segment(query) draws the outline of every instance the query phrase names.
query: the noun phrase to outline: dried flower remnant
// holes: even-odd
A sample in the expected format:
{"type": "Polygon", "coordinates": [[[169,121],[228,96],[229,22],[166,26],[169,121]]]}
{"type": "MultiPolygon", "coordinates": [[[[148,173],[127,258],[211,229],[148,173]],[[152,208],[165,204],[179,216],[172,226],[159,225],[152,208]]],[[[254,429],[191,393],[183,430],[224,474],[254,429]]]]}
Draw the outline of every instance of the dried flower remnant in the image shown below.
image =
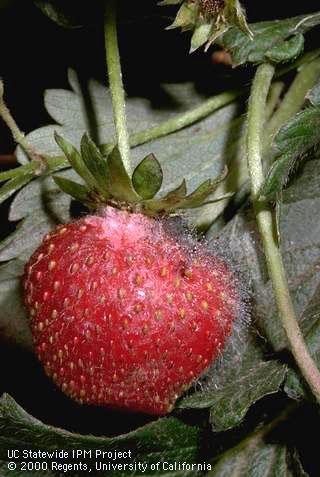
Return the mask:
{"type": "Polygon", "coordinates": [[[183,31],[192,30],[193,34],[191,41],[191,47],[190,51],[192,52],[205,44],[206,50],[223,34],[231,27],[237,27],[251,36],[252,34],[248,26],[243,8],[238,0],[186,0],[179,2],[175,0],[164,0],[160,5],[167,5],[181,3],[182,4],[172,25],[168,29],[180,27],[183,31]]]}

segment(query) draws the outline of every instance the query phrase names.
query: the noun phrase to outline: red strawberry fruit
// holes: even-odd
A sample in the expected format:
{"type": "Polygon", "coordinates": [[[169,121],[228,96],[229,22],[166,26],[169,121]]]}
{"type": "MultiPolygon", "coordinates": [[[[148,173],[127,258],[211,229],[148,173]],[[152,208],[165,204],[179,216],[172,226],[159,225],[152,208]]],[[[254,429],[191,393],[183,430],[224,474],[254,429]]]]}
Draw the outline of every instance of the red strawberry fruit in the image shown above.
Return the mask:
{"type": "MultiPolygon", "coordinates": [[[[187,197],[182,187],[157,201],[148,197],[139,185],[142,167],[133,177],[131,193],[133,198],[133,183],[140,200],[125,203],[113,194],[104,199],[98,185],[83,192],[82,200],[89,206],[96,202],[99,213],[59,227],[47,235],[26,266],[24,279],[25,301],[31,320],[31,326],[37,354],[47,373],[66,394],[79,402],[158,415],[170,412],[176,400],[210,365],[221,350],[232,329],[232,324],[239,312],[240,303],[236,276],[223,261],[205,252],[202,245],[186,235],[183,240],[175,238],[167,226],[168,221],[152,217],[155,211],[173,210],[172,201],[179,209],[200,199],[194,193],[187,197]],[[110,207],[116,203],[121,204],[120,208],[110,207]]],[[[79,198],[80,185],[57,177],[58,185],[79,198]]],[[[70,145],[58,138],[71,163],[81,157],[70,145]]],[[[86,146],[91,155],[96,151],[92,142],[87,137],[83,140],[82,155],[86,157],[86,146]]],[[[118,161],[116,168],[119,172],[119,154],[114,152],[113,159],[107,161],[109,177],[113,175],[112,161],[118,161]]],[[[144,163],[152,164],[154,173],[155,165],[153,156],[144,163]]],[[[88,166],[86,173],[94,174],[88,166]]]]}

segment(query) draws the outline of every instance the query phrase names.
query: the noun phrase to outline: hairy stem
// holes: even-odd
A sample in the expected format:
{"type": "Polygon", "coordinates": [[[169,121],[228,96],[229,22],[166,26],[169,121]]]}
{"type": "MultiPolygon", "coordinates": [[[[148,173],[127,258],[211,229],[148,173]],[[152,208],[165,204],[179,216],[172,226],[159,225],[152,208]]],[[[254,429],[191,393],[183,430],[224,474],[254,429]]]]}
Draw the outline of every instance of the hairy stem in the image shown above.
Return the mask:
{"type": "Polygon", "coordinates": [[[115,126],[118,146],[125,167],[129,175],[131,173],[129,136],[126,123],[125,98],[125,94],[123,86],[118,41],[116,18],[116,0],[106,0],[105,17],[104,30],[105,28],[105,44],[109,83],[112,101],[115,126]]]}
{"type": "Polygon", "coordinates": [[[316,398],[320,403],[320,373],[308,350],[297,321],[291,298],[281,253],[277,242],[272,211],[267,201],[259,197],[259,193],[264,182],[264,176],[262,163],[263,137],[263,129],[265,121],[265,111],[268,93],[274,73],[274,66],[265,63],[258,68],[252,87],[248,110],[247,141],[247,150],[248,168],[251,181],[251,193],[257,221],[263,244],[268,268],[281,321],[293,354],[302,374],[309,385],[316,398]]]}
{"type": "Polygon", "coordinates": [[[37,152],[28,142],[25,138],[25,136],[18,126],[11,113],[4,100],[4,86],[2,81],[0,79],[0,116],[3,120],[10,130],[13,138],[16,143],[20,145],[29,158],[36,161],[38,165],[38,170],[35,172],[41,173],[46,167],[47,163],[45,158],[39,154],[37,152]]]}
{"type": "Polygon", "coordinates": [[[266,106],[266,113],[265,115],[266,121],[269,121],[273,114],[277,106],[280,99],[280,97],[284,89],[285,85],[283,82],[277,81],[271,85],[266,106]]]}
{"type": "Polygon", "coordinates": [[[133,147],[164,136],[177,131],[207,116],[221,107],[233,101],[240,96],[244,92],[234,91],[228,91],[207,100],[197,107],[185,113],[176,116],[158,125],[144,131],[133,134],[130,138],[130,143],[133,147]]]}
{"type": "MultiPolygon", "coordinates": [[[[245,93],[239,90],[237,91],[228,91],[208,99],[196,107],[176,116],[153,127],[140,131],[129,136],[130,147],[135,147],[173,133],[193,124],[206,117],[220,108],[234,101],[245,93]]],[[[100,146],[101,151],[105,154],[109,154],[115,145],[108,143],[100,146]]]]}

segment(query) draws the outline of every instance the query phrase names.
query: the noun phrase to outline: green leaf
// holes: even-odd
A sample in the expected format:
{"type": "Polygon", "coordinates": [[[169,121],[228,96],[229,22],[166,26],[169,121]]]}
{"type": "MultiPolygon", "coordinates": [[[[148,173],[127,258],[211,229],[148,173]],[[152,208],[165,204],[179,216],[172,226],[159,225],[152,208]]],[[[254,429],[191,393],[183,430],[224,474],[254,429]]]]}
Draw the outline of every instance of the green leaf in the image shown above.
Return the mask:
{"type": "MultiPolygon", "coordinates": [[[[46,425],[29,415],[8,395],[4,395],[0,401],[0,461],[7,462],[7,450],[13,448],[18,450],[29,449],[48,451],[63,450],[70,452],[74,449],[84,450],[123,451],[131,450],[133,460],[118,459],[112,462],[117,463],[126,463],[142,462],[147,465],[147,472],[129,469],[125,472],[113,471],[98,472],[103,477],[110,476],[119,477],[123,475],[168,475],[168,471],[164,470],[161,465],[158,472],[151,472],[150,465],[159,461],[171,463],[178,462],[187,462],[191,464],[203,460],[199,453],[199,440],[201,433],[201,429],[194,425],[190,425],[174,417],[162,418],[127,434],[111,438],[103,437],[86,436],[72,433],[46,425]]],[[[186,470],[182,472],[175,472],[169,474],[177,477],[181,476],[192,477],[198,475],[195,470],[186,470]]],[[[91,463],[93,467],[94,461],[107,462],[101,458],[93,458],[91,463]]],[[[98,475],[94,471],[92,475],[98,475]]]]}
{"type": "Polygon", "coordinates": [[[220,200],[224,200],[232,194],[225,194],[224,196],[212,198],[212,201],[204,202],[213,192],[215,192],[219,184],[226,178],[227,172],[227,167],[225,170],[216,179],[212,180],[209,179],[202,184],[192,193],[188,196],[186,196],[187,192],[186,182],[184,179],[178,188],[172,190],[164,197],[159,199],[149,200],[142,203],[146,212],[150,211],[157,212],[173,212],[179,209],[188,209],[197,208],[203,205],[214,203],[220,200]]]}
{"type": "Polygon", "coordinates": [[[55,131],[54,135],[54,139],[65,155],[71,166],[90,188],[95,189],[96,187],[96,181],[94,177],[86,165],[83,159],[80,154],[77,150],[72,144],[67,141],[55,131]]]}
{"type": "Polygon", "coordinates": [[[11,179],[3,185],[0,189],[0,204],[10,197],[17,191],[31,180],[34,176],[32,173],[28,172],[25,173],[11,179]]]}
{"type": "Polygon", "coordinates": [[[168,200],[170,202],[171,200],[176,201],[180,200],[186,196],[187,192],[187,188],[185,179],[183,179],[180,185],[176,188],[169,192],[168,193],[164,198],[164,200],[168,200]]]}
{"type": "Polygon", "coordinates": [[[136,202],[140,200],[139,195],[135,191],[131,180],[127,173],[122,160],[121,154],[117,146],[116,146],[111,153],[108,158],[107,164],[108,168],[107,189],[111,196],[117,199],[124,200],[130,202],[136,202]]]}
{"type": "Polygon", "coordinates": [[[207,198],[216,191],[219,184],[224,181],[226,177],[228,172],[226,167],[225,170],[216,178],[212,180],[210,179],[206,181],[202,184],[193,192],[184,199],[177,205],[177,209],[196,208],[202,206],[207,198]]]}
{"type": "Polygon", "coordinates": [[[266,52],[266,56],[271,62],[276,63],[282,63],[294,60],[303,52],[304,48],[304,37],[300,32],[298,34],[278,45],[272,48],[266,52]]]}
{"type": "MultiPolygon", "coordinates": [[[[167,29],[171,29],[179,27],[186,29],[191,28],[194,23],[196,20],[196,11],[195,4],[187,3],[183,3],[178,12],[174,21],[167,29]]],[[[169,4],[165,3],[161,3],[160,5],[164,6],[169,4]]],[[[181,3],[180,0],[179,3],[181,3]]]]}
{"type": "Polygon", "coordinates": [[[283,191],[283,202],[288,204],[290,203],[297,202],[301,200],[301,191],[303,191],[303,199],[315,199],[320,197],[320,163],[319,159],[309,160],[299,168],[298,175],[294,180],[290,187],[283,191]]]}
{"type": "Polygon", "coordinates": [[[213,470],[207,474],[207,477],[225,477],[229,476],[246,477],[291,477],[296,476],[302,477],[302,474],[295,474],[291,473],[291,466],[289,465],[290,457],[290,450],[282,443],[273,443],[263,439],[264,435],[257,432],[234,448],[226,452],[214,466],[213,470]]]}
{"type": "Polygon", "coordinates": [[[153,154],[149,154],[148,156],[141,161],[135,169],[132,177],[132,181],[135,189],[138,194],[144,199],[149,199],[153,198],[160,189],[162,184],[163,178],[162,168],[156,158],[153,154]]]}
{"type": "Polygon", "coordinates": [[[185,179],[183,179],[180,185],[176,188],[171,191],[162,198],[158,199],[149,200],[142,203],[142,204],[147,212],[148,210],[161,213],[162,212],[167,212],[171,210],[174,210],[176,205],[179,204],[182,199],[186,196],[187,192],[187,188],[185,179]]]}
{"type": "Polygon", "coordinates": [[[63,177],[55,176],[53,178],[55,182],[62,191],[84,204],[90,203],[89,196],[89,190],[84,186],[80,184],[63,177]]]}
{"type": "Polygon", "coordinates": [[[234,66],[238,66],[247,62],[257,63],[272,61],[276,63],[287,62],[293,60],[302,51],[303,43],[302,35],[320,23],[320,12],[299,16],[282,20],[265,21],[249,25],[253,35],[253,40],[237,27],[233,27],[228,31],[219,39],[219,43],[230,52],[234,66]]]}
{"type": "Polygon", "coordinates": [[[299,113],[280,129],[275,139],[275,146],[281,155],[290,151],[295,155],[301,154],[318,143],[316,131],[319,124],[320,108],[309,108],[299,113]]]}
{"type": "Polygon", "coordinates": [[[210,408],[210,421],[215,431],[221,432],[232,428],[240,424],[250,407],[261,398],[269,394],[276,393],[284,380],[286,373],[286,367],[275,361],[261,362],[244,368],[238,367],[238,376],[220,389],[213,389],[199,392],[185,398],[178,404],[178,407],[195,409],[210,408]]]}
{"type": "Polygon", "coordinates": [[[263,187],[262,186],[261,194],[272,200],[281,192],[297,162],[312,148],[320,143],[320,139],[318,131],[320,127],[320,108],[308,108],[297,115],[281,128],[276,137],[274,142],[278,152],[274,162],[269,171],[263,187]]]}
{"type": "Polygon", "coordinates": [[[89,136],[85,133],[81,140],[81,153],[82,159],[90,173],[94,178],[97,190],[101,193],[102,197],[109,198],[109,195],[107,191],[108,173],[108,167],[107,162],[96,145],[89,136]]]}
{"type": "Polygon", "coordinates": [[[191,39],[191,44],[190,53],[194,52],[195,51],[202,46],[207,42],[210,35],[211,29],[212,27],[210,23],[204,23],[206,24],[201,24],[195,29],[191,39]]]}

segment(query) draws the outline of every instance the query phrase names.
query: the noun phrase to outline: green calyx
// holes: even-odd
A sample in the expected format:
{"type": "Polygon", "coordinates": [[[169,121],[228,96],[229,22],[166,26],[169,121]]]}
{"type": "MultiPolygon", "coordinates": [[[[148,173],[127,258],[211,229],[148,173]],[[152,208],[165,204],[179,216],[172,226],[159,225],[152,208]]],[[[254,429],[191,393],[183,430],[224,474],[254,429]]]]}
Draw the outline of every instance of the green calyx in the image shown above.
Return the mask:
{"type": "Polygon", "coordinates": [[[54,180],[61,190],[93,210],[97,209],[105,205],[109,205],[134,212],[141,212],[148,216],[169,215],[180,209],[196,208],[221,199],[211,201],[209,196],[214,192],[219,184],[225,179],[227,173],[226,169],[218,178],[208,180],[203,183],[194,191],[188,195],[185,179],[180,186],[159,198],[155,197],[161,188],[163,179],[162,168],[154,155],[150,154],[139,163],[130,178],[125,168],[119,150],[117,146],[105,157],[90,137],[86,133],[81,139],[80,152],[71,144],[55,132],[55,139],[71,166],[82,179],[84,184],[78,183],[60,176],[55,176],[54,180]]]}
{"type": "Polygon", "coordinates": [[[180,28],[184,31],[193,30],[193,35],[191,41],[191,46],[190,53],[204,45],[206,50],[223,34],[231,27],[236,26],[245,33],[252,37],[252,34],[246,21],[245,13],[239,1],[240,0],[164,0],[158,4],[162,5],[160,6],[182,4],[172,25],[167,29],[180,28]]]}

